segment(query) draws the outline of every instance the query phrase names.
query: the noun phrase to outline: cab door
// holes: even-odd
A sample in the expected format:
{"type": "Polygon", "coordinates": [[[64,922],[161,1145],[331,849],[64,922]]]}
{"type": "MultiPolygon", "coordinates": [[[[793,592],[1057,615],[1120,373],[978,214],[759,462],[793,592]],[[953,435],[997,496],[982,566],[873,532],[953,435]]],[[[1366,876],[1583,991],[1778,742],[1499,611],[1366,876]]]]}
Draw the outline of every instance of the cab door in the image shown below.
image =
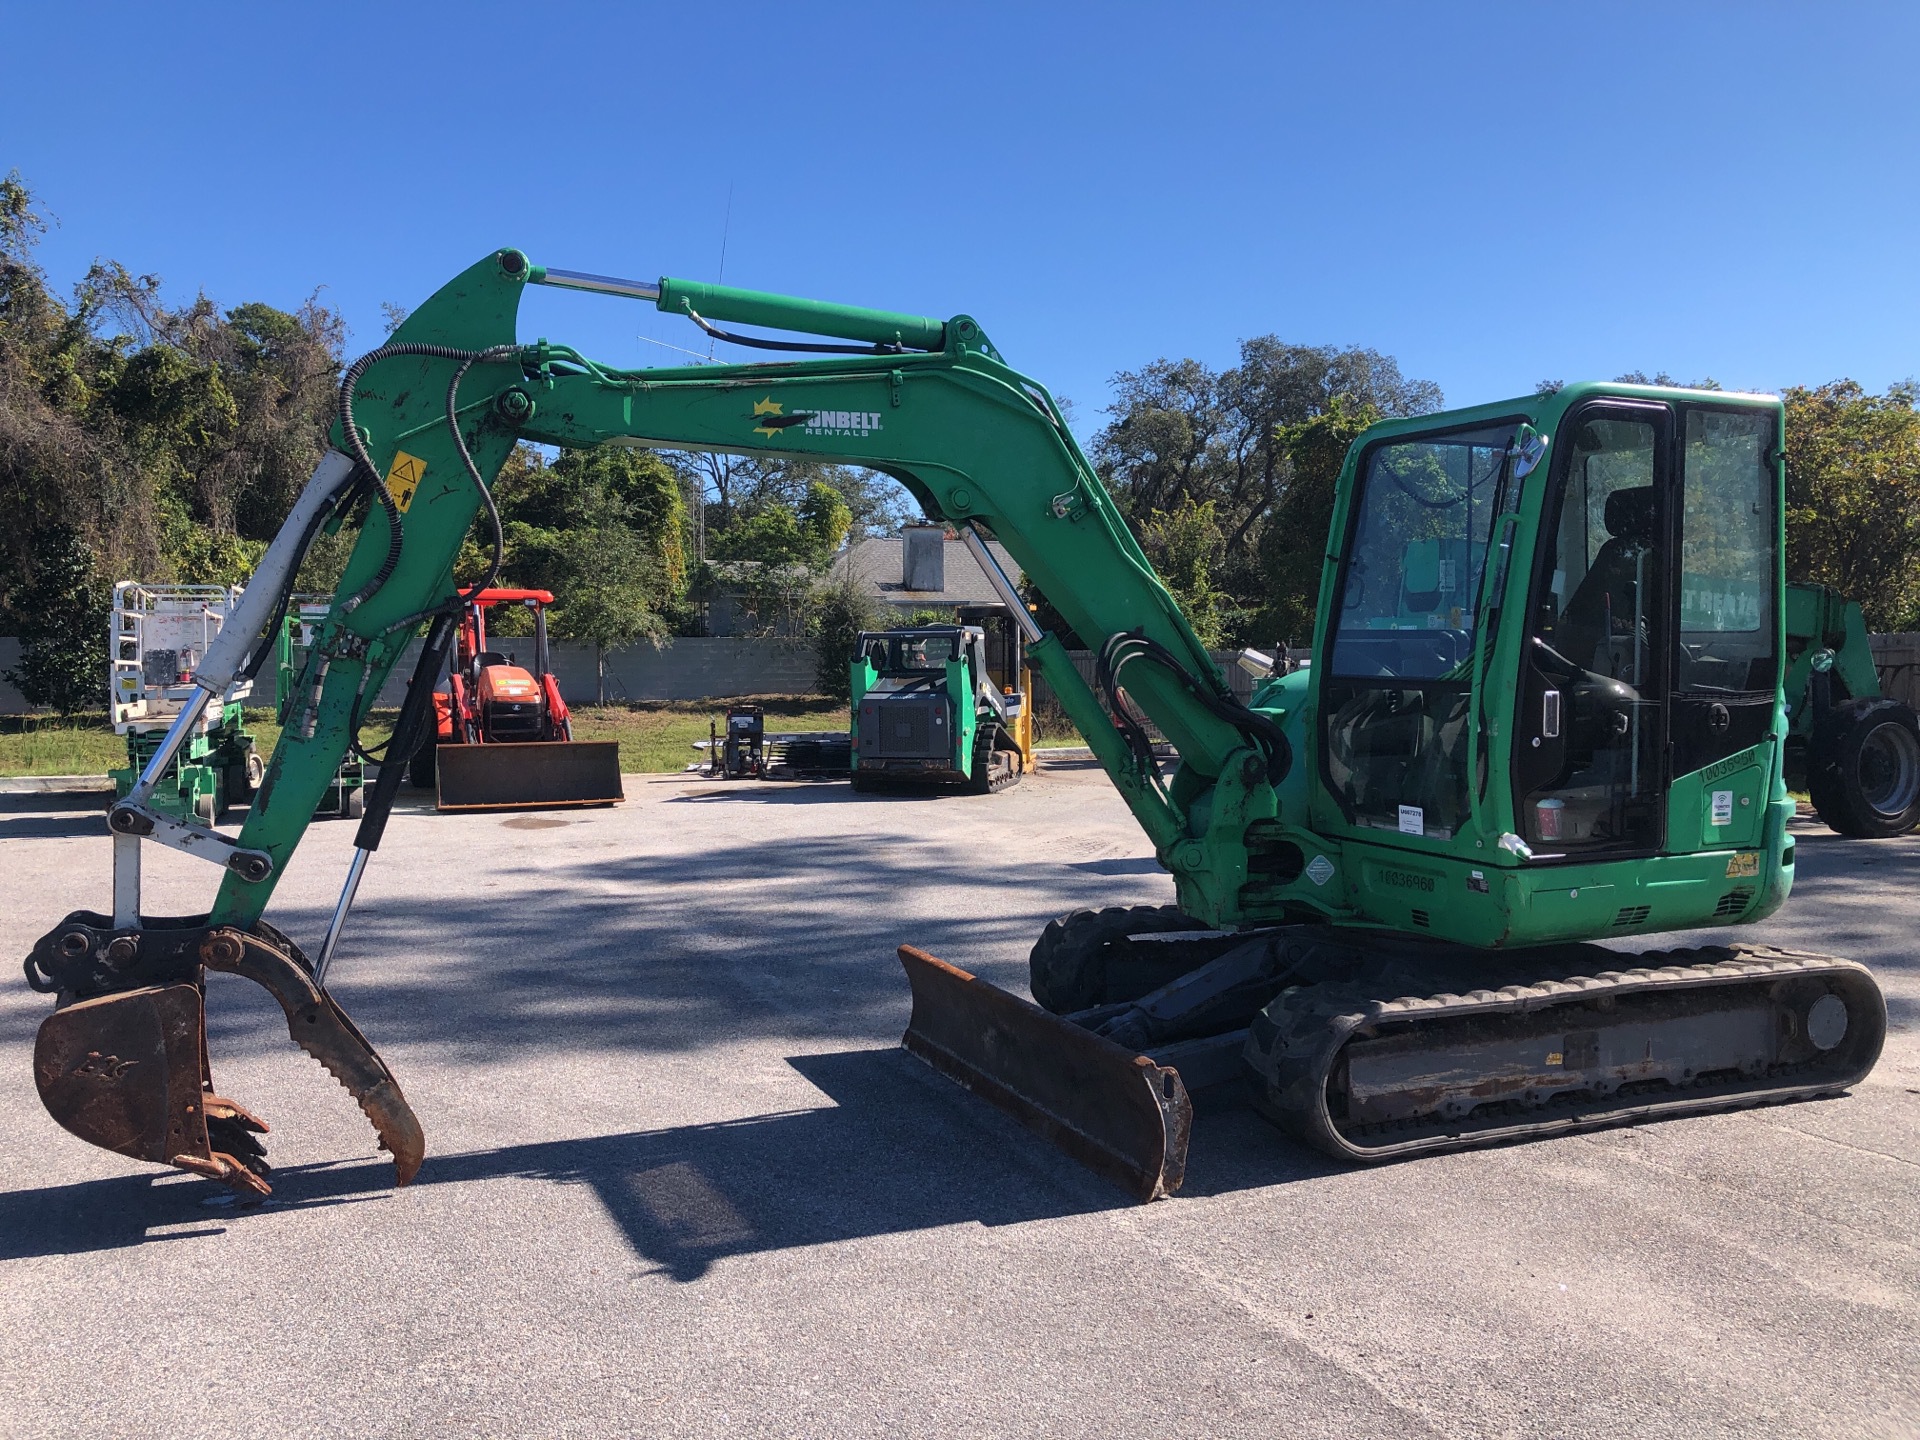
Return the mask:
{"type": "Polygon", "coordinates": [[[1605,401],[1580,407],[1563,420],[1542,523],[1519,690],[1514,767],[1518,831],[1541,859],[1656,853],[1663,845],[1667,695],[1670,683],[1673,411],[1660,403],[1605,401]]]}
{"type": "Polygon", "coordinates": [[[1688,406],[1682,416],[1676,578],[1678,622],[1673,658],[1671,714],[1671,774],[1675,783],[1671,846],[1678,849],[1758,845],[1775,755],[1756,749],[1773,732],[1780,673],[1779,435],[1776,411],[1735,406],[1688,406]],[[1700,775],[1697,797],[1681,780],[1700,775]]]}

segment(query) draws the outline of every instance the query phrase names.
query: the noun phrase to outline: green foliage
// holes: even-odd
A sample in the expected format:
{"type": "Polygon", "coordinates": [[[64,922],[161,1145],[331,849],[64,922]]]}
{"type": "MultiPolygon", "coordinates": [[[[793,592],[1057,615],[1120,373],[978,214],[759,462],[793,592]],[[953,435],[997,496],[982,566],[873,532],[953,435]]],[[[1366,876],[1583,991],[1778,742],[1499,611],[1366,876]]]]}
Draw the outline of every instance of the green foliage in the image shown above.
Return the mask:
{"type": "MultiPolygon", "coordinates": [[[[1179,515],[1184,504],[1211,508],[1216,538],[1206,559],[1207,584],[1223,641],[1240,644],[1252,638],[1248,625],[1270,622],[1274,605],[1263,538],[1279,525],[1297,476],[1287,438],[1295,428],[1334,411],[1337,405],[1387,416],[1415,415],[1438,409],[1443,400],[1437,386],[1402,376],[1395,361],[1373,350],[1292,345],[1267,335],[1243,342],[1238,365],[1218,372],[1196,360],[1160,361],[1114,377],[1117,401],[1108,409],[1113,421],[1096,436],[1091,453],[1097,470],[1142,539],[1158,517],[1179,515]]],[[[1189,515],[1185,533],[1202,535],[1206,528],[1189,515]]],[[[1281,533],[1276,541],[1291,544],[1292,533],[1281,533]]]]}
{"type": "Polygon", "coordinates": [[[1372,404],[1351,404],[1337,396],[1324,413],[1278,429],[1275,441],[1286,453],[1293,480],[1258,541],[1263,603],[1248,626],[1246,638],[1257,644],[1291,643],[1304,646],[1310,642],[1339,476],[1348,450],[1364,429],[1382,416],[1372,404]]]}
{"type": "Polygon", "coordinates": [[[814,569],[823,570],[846,541],[853,523],[852,509],[838,490],[819,480],[812,480],[798,508],[797,517],[806,548],[802,560],[814,569]]]}
{"type": "Polygon", "coordinates": [[[822,573],[847,537],[852,524],[852,511],[841,494],[821,480],[810,481],[796,507],[779,500],[764,500],[754,511],[738,516],[729,527],[708,542],[711,558],[724,562],[748,561],[767,566],[798,565],[822,573]]]}
{"type": "Polygon", "coordinates": [[[1211,575],[1212,558],[1221,548],[1222,536],[1214,499],[1197,504],[1190,495],[1185,495],[1172,512],[1155,510],[1147,516],[1140,530],[1140,543],[1186,616],[1197,637],[1209,648],[1216,648],[1223,642],[1222,597],[1213,586],[1211,575]]]}
{"type": "Polygon", "coordinates": [[[1787,578],[1824,584],[1859,602],[1871,630],[1920,629],[1920,414],[1916,414],[1916,388],[1911,381],[1893,386],[1883,395],[1873,395],[1849,379],[1813,388],[1792,387],[1782,394],[1786,406],[1787,578]]]}
{"type": "Polygon", "coordinates": [[[860,632],[883,627],[881,608],[876,600],[856,584],[842,583],[823,587],[819,596],[815,616],[816,692],[829,697],[846,700],[850,694],[850,666],[853,649],[860,632]]]}
{"type": "Polygon", "coordinates": [[[553,626],[558,634],[609,649],[643,637],[662,639],[668,628],[656,603],[664,587],[660,560],[633,531],[620,526],[561,532],[555,554],[568,579],[557,595],[553,626]]]}
{"type": "MultiPolygon", "coordinates": [[[[686,514],[678,478],[651,452],[618,447],[563,452],[550,465],[534,447],[518,446],[494,482],[494,494],[502,517],[505,555],[500,584],[549,590],[557,599],[550,624],[557,638],[584,640],[604,648],[668,634],[687,589],[686,514]]],[[[468,585],[483,577],[491,556],[491,537],[484,517],[479,517],[455,567],[456,580],[468,585]]],[[[525,613],[502,611],[499,616],[502,636],[531,628],[525,613]]]]}
{"type": "Polygon", "coordinates": [[[338,317],[311,301],[294,314],[251,303],[223,313],[203,295],[176,309],[163,302],[159,280],[110,261],[96,262],[65,302],[53,293],[33,254],[43,226],[26,186],[15,173],[0,183],[0,511],[10,522],[0,533],[0,632],[26,624],[38,599],[24,583],[34,564],[34,537],[51,525],[79,534],[101,577],[194,582],[238,580],[271,536],[322,452],[343,332],[338,317]]]}
{"type": "Polygon", "coordinates": [[[20,599],[13,623],[22,645],[20,664],[4,675],[32,705],[50,706],[64,715],[101,705],[107,688],[110,589],[97,575],[89,548],[75,528],[55,525],[43,528],[33,537],[35,560],[20,589],[20,595],[33,597],[30,604],[20,599]]]}

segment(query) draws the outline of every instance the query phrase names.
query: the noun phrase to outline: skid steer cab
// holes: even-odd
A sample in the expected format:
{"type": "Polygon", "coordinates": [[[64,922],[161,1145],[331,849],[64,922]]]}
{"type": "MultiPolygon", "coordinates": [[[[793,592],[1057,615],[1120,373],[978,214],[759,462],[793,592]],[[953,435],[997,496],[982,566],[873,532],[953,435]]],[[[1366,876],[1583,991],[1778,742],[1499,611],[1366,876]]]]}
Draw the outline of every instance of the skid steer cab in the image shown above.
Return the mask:
{"type": "Polygon", "coordinates": [[[1005,605],[962,606],[953,623],[864,632],[858,638],[851,664],[852,728],[852,779],[856,789],[876,789],[891,783],[931,783],[985,793],[1009,788],[1032,768],[1030,682],[1021,635],[1005,605]]]}
{"type": "Polygon", "coordinates": [[[409,777],[416,786],[435,789],[438,810],[492,810],[607,805],[623,800],[617,741],[576,741],[571,716],[551,667],[546,612],[554,597],[544,589],[482,589],[467,600],[445,689],[434,690],[436,733],[411,756],[409,777]],[[520,665],[508,636],[489,633],[489,613],[507,607],[531,615],[532,669],[520,665]]]}

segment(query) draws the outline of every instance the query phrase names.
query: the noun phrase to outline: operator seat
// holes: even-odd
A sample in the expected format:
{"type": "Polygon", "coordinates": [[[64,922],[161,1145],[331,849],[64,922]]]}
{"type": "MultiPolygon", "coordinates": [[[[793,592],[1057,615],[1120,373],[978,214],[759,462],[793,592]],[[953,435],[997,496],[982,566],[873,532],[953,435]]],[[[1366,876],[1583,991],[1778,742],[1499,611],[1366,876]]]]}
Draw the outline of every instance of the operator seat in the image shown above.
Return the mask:
{"type": "Polygon", "coordinates": [[[1607,632],[1609,614],[1631,626],[1636,609],[1636,591],[1641,557],[1654,546],[1656,535],[1656,506],[1652,485],[1617,489],[1606,497],[1603,520],[1609,536],[1566,604],[1555,628],[1555,647],[1576,664],[1608,674],[1611,666],[1597,658],[1612,637],[1607,632]]]}

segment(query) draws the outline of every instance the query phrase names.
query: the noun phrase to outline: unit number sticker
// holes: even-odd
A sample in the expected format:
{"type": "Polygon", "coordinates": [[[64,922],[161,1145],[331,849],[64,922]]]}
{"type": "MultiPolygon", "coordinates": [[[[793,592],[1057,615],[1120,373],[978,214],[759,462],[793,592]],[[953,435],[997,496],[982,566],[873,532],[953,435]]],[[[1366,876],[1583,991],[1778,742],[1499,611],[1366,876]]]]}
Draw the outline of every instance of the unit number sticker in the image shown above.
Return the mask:
{"type": "Polygon", "coordinates": [[[1398,829],[1400,833],[1414,835],[1424,835],[1424,812],[1422,807],[1401,805],[1398,808],[1398,829]]]}

